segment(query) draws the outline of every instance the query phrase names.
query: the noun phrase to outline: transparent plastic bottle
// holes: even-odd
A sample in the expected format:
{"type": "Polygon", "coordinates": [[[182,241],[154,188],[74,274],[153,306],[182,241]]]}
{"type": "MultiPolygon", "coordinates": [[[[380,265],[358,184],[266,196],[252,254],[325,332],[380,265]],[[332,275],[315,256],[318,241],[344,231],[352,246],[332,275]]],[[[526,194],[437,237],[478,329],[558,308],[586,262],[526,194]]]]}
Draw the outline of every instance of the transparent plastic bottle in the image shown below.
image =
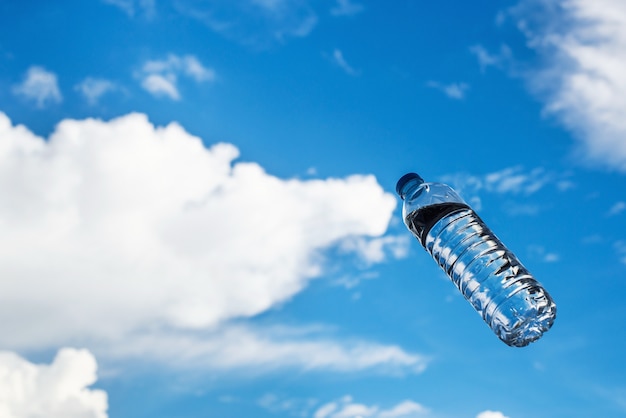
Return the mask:
{"type": "Polygon", "coordinates": [[[450,186],[439,183],[427,183],[416,173],[408,173],[399,180],[396,187],[397,192],[403,200],[403,215],[404,223],[426,250],[440,266],[483,319],[502,341],[510,346],[523,347],[541,337],[552,325],[556,316],[556,305],[548,293],[533,277],[512,252],[507,249],[471,208],[450,186]]]}

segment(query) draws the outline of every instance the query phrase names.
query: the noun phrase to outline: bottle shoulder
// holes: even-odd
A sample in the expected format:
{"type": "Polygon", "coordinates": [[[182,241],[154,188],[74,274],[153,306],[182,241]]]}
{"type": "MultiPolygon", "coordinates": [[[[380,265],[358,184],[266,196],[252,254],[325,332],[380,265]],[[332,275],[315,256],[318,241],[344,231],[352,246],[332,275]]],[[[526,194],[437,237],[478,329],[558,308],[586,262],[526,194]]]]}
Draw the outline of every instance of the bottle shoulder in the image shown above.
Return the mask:
{"type": "Polygon", "coordinates": [[[421,183],[419,186],[410,191],[404,198],[404,209],[403,211],[405,216],[410,213],[423,207],[437,204],[450,203],[456,203],[467,204],[454,189],[447,185],[442,183],[421,183]]]}

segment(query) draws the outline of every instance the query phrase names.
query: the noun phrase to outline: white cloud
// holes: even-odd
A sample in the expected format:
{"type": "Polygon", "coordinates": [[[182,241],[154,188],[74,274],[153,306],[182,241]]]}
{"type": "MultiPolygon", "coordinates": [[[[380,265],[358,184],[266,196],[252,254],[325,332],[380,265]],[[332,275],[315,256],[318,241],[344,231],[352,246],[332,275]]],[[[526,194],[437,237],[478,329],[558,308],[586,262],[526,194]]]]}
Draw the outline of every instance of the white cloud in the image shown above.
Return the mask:
{"type": "Polygon", "coordinates": [[[126,13],[130,17],[134,17],[139,13],[143,13],[146,17],[151,18],[156,14],[156,9],[155,0],[102,0],[103,2],[117,7],[126,13]]]}
{"type": "Polygon", "coordinates": [[[443,86],[443,92],[449,97],[455,99],[463,99],[467,90],[469,89],[469,85],[465,83],[455,83],[443,86]]]}
{"type": "Polygon", "coordinates": [[[106,391],[88,388],[97,381],[97,365],[94,357],[89,351],[66,348],[60,350],[50,365],[32,363],[11,352],[0,351],[0,417],[7,418],[107,418],[108,401],[106,391]]]}
{"type": "Polygon", "coordinates": [[[266,340],[253,330],[222,328],[230,319],[254,316],[284,302],[304,288],[308,281],[324,273],[323,251],[354,237],[380,237],[386,232],[397,200],[382,189],[373,176],[356,175],[341,179],[285,180],[269,175],[257,163],[233,163],[239,152],[231,144],[217,144],[209,148],[174,122],[166,127],[153,127],[144,115],[133,114],[105,122],[91,119],[62,121],[47,141],[34,135],[23,126],[12,126],[8,118],[0,112],[0,194],[4,196],[0,211],[0,262],[3,266],[3,278],[0,282],[0,346],[11,348],[42,348],[88,342],[93,349],[115,356],[141,355],[164,360],[204,359],[208,367],[277,364],[316,369],[354,370],[375,367],[419,371],[426,365],[423,358],[393,346],[335,341],[325,338],[296,339],[291,333],[266,340]]]}
{"type": "Polygon", "coordinates": [[[364,418],[368,417],[375,418],[404,418],[423,417],[429,410],[420,404],[410,400],[406,400],[388,409],[382,409],[376,405],[368,405],[354,402],[351,396],[347,395],[340,399],[327,403],[318,408],[312,418],[364,418]]]}
{"type": "Polygon", "coordinates": [[[448,97],[452,99],[460,100],[465,98],[466,93],[469,88],[469,85],[465,83],[458,83],[444,84],[434,81],[428,81],[427,86],[438,90],[444,93],[448,97]]]}
{"type": "Polygon", "coordinates": [[[307,0],[235,0],[215,2],[206,2],[199,0],[179,0],[174,4],[179,13],[202,22],[212,30],[226,37],[256,48],[264,48],[276,42],[283,42],[290,38],[308,36],[317,24],[317,16],[307,0]]]}
{"type": "Polygon", "coordinates": [[[358,75],[358,71],[348,64],[343,55],[342,51],[338,49],[335,49],[332,56],[333,62],[340,68],[349,75],[353,76],[358,75]]]}
{"type": "Polygon", "coordinates": [[[35,101],[37,107],[41,108],[45,107],[48,103],[60,103],[63,99],[59,88],[56,74],[48,71],[45,68],[37,66],[31,66],[27,71],[24,80],[21,84],[14,86],[13,93],[28,100],[35,101]]]}
{"type": "Polygon", "coordinates": [[[487,68],[492,66],[497,67],[501,67],[511,61],[512,55],[511,49],[505,44],[501,45],[499,53],[491,53],[481,44],[470,46],[470,51],[477,59],[482,72],[484,72],[487,68]]]}
{"type": "Polygon", "coordinates": [[[325,404],[318,409],[314,414],[313,417],[316,418],[326,418],[328,417],[339,408],[336,402],[331,402],[326,404],[325,404]]]}
{"type": "Polygon", "coordinates": [[[556,116],[579,140],[578,156],[583,161],[626,172],[626,48],[626,2],[619,0],[565,0],[557,3],[525,0],[512,12],[529,41],[529,45],[540,53],[546,65],[537,71],[528,74],[528,79],[534,90],[544,98],[546,112],[556,116]]]}
{"type": "Polygon", "coordinates": [[[97,104],[100,98],[107,93],[114,91],[118,89],[117,85],[111,81],[105,79],[88,77],[74,87],[75,89],[80,92],[91,105],[97,104]]]}
{"type": "Polygon", "coordinates": [[[506,416],[501,412],[497,411],[492,411],[488,410],[478,414],[476,418],[510,418],[506,416]]]}
{"type": "Polygon", "coordinates": [[[166,96],[173,100],[180,100],[181,97],[178,89],[176,85],[177,77],[173,74],[168,74],[164,75],[158,74],[146,74],[141,81],[141,86],[148,92],[157,97],[166,96]]]}
{"type": "Polygon", "coordinates": [[[363,11],[364,7],[362,4],[353,2],[350,0],[336,0],[336,4],[330,11],[331,15],[336,16],[351,16],[359,13],[363,11]]]}
{"type": "Polygon", "coordinates": [[[183,71],[186,75],[192,78],[197,82],[214,81],[216,77],[215,71],[213,69],[207,68],[202,65],[197,58],[193,56],[187,55],[180,60],[183,61],[179,64],[183,71]]]}
{"type": "Polygon", "coordinates": [[[179,56],[170,53],[167,58],[163,60],[152,60],[145,62],[141,70],[137,75],[141,80],[142,87],[147,91],[156,96],[166,96],[173,100],[180,100],[181,96],[177,86],[178,76],[182,75],[192,79],[198,83],[215,81],[216,76],[215,71],[202,65],[196,57],[191,55],[179,56]]]}

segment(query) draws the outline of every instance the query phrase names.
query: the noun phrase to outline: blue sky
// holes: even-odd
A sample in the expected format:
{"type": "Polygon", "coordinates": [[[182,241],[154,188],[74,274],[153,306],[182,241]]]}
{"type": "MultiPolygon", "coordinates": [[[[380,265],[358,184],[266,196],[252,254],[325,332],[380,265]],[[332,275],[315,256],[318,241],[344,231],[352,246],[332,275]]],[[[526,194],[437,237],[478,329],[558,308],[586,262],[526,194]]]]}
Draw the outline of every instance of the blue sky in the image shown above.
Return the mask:
{"type": "Polygon", "coordinates": [[[620,417],[626,415],[625,310],[626,280],[626,7],[621,0],[414,1],[318,0],[69,0],[0,3],[0,366],[0,418],[44,417],[99,418],[181,417],[427,418],[620,417]],[[540,340],[522,349],[508,347],[498,340],[403,226],[394,182],[408,170],[453,185],[553,296],[559,309],[555,326],[540,340]]]}

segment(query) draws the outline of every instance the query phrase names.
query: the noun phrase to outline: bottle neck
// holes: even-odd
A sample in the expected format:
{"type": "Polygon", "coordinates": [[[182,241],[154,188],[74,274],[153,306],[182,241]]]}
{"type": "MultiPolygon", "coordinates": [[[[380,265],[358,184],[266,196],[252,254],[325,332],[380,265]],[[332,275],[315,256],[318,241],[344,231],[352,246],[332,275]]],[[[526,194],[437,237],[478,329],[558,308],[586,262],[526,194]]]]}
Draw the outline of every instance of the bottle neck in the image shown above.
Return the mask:
{"type": "Polygon", "coordinates": [[[424,183],[424,181],[420,179],[420,180],[415,179],[417,180],[411,180],[406,183],[400,190],[400,197],[403,201],[406,196],[410,196],[414,194],[417,189],[421,187],[424,183]]]}
{"type": "Polygon", "coordinates": [[[425,182],[418,174],[414,173],[407,173],[399,179],[396,186],[396,191],[403,201],[406,196],[414,191],[422,184],[425,182]]]}

